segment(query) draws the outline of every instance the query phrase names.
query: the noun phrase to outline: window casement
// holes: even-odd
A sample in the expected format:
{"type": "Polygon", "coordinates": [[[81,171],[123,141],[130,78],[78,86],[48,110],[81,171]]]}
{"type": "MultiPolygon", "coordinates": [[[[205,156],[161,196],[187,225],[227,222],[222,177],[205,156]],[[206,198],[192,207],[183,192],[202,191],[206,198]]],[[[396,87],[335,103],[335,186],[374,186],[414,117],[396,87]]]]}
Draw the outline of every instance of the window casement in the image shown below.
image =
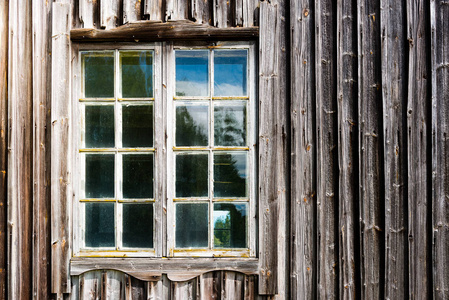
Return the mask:
{"type": "Polygon", "coordinates": [[[190,46],[168,42],[136,45],[80,45],[77,54],[78,67],[75,71],[73,116],[77,123],[73,131],[75,147],[74,206],[73,248],[75,257],[224,257],[245,258],[256,257],[257,223],[256,214],[256,115],[255,52],[254,43],[219,43],[190,46]]]}

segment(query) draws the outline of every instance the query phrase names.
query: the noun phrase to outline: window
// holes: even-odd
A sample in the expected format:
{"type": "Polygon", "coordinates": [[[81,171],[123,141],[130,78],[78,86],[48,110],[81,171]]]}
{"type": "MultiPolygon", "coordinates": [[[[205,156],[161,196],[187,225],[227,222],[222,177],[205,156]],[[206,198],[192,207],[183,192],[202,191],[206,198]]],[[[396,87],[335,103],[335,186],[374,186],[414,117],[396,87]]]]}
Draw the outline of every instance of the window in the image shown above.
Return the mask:
{"type": "Polygon", "coordinates": [[[113,48],[81,49],[79,53],[80,69],[79,91],[74,108],[81,129],[75,134],[77,142],[78,190],[75,206],[74,248],[76,256],[129,256],[184,257],[198,256],[255,257],[256,229],[256,185],[255,142],[256,106],[255,99],[254,48],[252,44],[228,43],[194,47],[179,47],[170,43],[157,43],[144,46],[122,46],[113,48]]]}

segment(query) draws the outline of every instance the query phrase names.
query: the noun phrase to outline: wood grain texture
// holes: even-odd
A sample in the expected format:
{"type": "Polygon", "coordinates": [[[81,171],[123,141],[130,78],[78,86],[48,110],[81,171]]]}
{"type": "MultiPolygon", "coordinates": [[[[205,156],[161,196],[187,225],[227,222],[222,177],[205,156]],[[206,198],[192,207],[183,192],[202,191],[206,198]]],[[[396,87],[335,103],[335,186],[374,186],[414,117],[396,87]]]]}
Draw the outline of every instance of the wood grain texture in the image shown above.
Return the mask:
{"type": "Polygon", "coordinates": [[[358,129],[357,100],[357,39],[355,33],[357,26],[356,19],[356,0],[338,0],[337,5],[337,72],[336,76],[337,82],[338,112],[338,143],[339,177],[339,252],[340,259],[339,268],[339,289],[340,299],[360,299],[360,272],[358,268],[360,261],[358,249],[359,238],[358,233],[358,178],[357,174],[358,168],[358,141],[357,137],[358,129]]]}
{"type": "Polygon", "coordinates": [[[0,3],[0,27],[0,299],[6,299],[7,279],[7,195],[7,143],[8,139],[7,135],[8,131],[8,61],[9,11],[9,0],[0,3]]]}
{"type": "MultiPolygon", "coordinates": [[[[161,0],[143,0],[144,6],[144,14],[149,20],[158,21],[164,21],[164,17],[163,12],[165,12],[164,6],[164,2],[161,0]]],[[[137,8],[137,4],[136,2],[136,6],[137,8]]]]}
{"type": "Polygon", "coordinates": [[[317,270],[315,218],[316,188],[316,167],[315,162],[316,154],[314,121],[315,117],[315,82],[314,51],[314,2],[307,0],[292,2],[290,9],[291,37],[291,154],[291,242],[291,291],[292,299],[313,299],[316,295],[316,278],[317,270]]]}
{"type": "Polygon", "coordinates": [[[336,73],[335,50],[334,24],[336,15],[332,1],[326,0],[315,1],[316,22],[315,31],[316,41],[315,45],[316,91],[316,128],[317,150],[317,223],[318,237],[317,244],[319,257],[317,270],[319,274],[318,279],[318,298],[335,299],[339,297],[339,269],[338,262],[339,258],[338,233],[338,177],[337,168],[338,164],[337,131],[337,106],[335,77],[336,73]]]}
{"type": "Polygon", "coordinates": [[[166,6],[165,17],[164,21],[169,21],[169,20],[173,21],[180,20],[188,20],[189,18],[189,4],[190,4],[188,0],[165,0],[166,6]]]}
{"type": "Polygon", "coordinates": [[[142,19],[142,5],[144,5],[144,13],[148,15],[148,10],[150,5],[149,0],[123,0],[123,11],[122,9],[123,24],[139,21],[142,19]]]}
{"type": "Polygon", "coordinates": [[[205,24],[212,25],[212,6],[210,5],[208,0],[191,0],[190,4],[191,12],[191,18],[196,22],[201,24],[205,24]]]}
{"type": "Polygon", "coordinates": [[[234,14],[231,5],[235,3],[235,0],[234,1],[226,0],[212,0],[213,2],[213,24],[215,27],[222,28],[231,27],[233,24],[233,18],[234,14]]]}
{"type": "Polygon", "coordinates": [[[72,201],[70,165],[71,149],[70,145],[71,99],[70,87],[71,69],[71,58],[69,31],[71,22],[70,17],[70,3],[64,2],[54,2],[52,10],[52,61],[51,70],[52,74],[51,99],[51,153],[52,157],[51,180],[51,250],[52,293],[70,293],[69,263],[71,255],[71,205],[72,201]]]}
{"type": "Polygon", "coordinates": [[[380,20],[380,3],[375,0],[357,0],[358,10],[358,91],[359,137],[359,159],[360,209],[361,277],[361,299],[376,299],[384,297],[383,288],[383,252],[384,238],[383,217],[385,213],[383,207],[383,174],[382,131],[381,116],[382,110],[381,101],[380,20]]]}
{"type": "Polygon", "coordinates": [[[100,16],[99,11],[100,8],[99,3],[100,0],[78,0],[79,14],[80,21],[84,29],[85,28],[98,28],[100,24],[99,17],[100,16]]]}
{"type": "Polygon", "coordinates": [[[430,137],[428,133],[431,126],[428,112],[430,108],[430,96],[429,85],[430,81],[427,51],[429,49],[428,18],[429,7],[421,0],[407,1],[407,36],[409,52],[408,63],[407,131],[408,187],[408,215],[409,261],[409,299],[431,299],[431,258],[429,254],[431,237],[427,227],[431,221],[428,216],[431,208],[431,201],[429,185],[430,174],[429,167],[430,161],[428,161],[431,146],[428,141],[430,137]]]}
{"type": "Polygon", "coordinates": [[[445,0],[430,0],[431,30],[431,41],[432,45],[431,62],[432,88],[432,207],[433,229],[433,277],[434,299],[449,299],[449,185],[449,74],[449,50],[447,46],[449,43],[449,2],[445,0]]]}
{"type": "Polygon", "coordinates": [[[121,2],[118,0],[100,0],[100,27],[104,29],[110,29],[115,28],[120,25],[121,20],[120,17],[120,13],[122,9],[121,2]]]}
{"type": "Polygon", "coordinates": [[[32,295],[32,220],[33,187],[32,180],[33,169],[32,165],[33,133],[33,116],[32,112],[33,104],[32,48],[32,12],[31,1],[20,0],[9,2],[9,48],[14,50],[9,52],[8,65],[8,106],[9,128],[8,137],[9,141],[8,170],[8,183],[7,191],[8,195],[7,212],[8,226],[8,297],[19,299],[29,299],[32,295]]]}
{"type": "Polygon", "coordinates": [[[406,106],[407,93],[406,60],[405,16],[406,10],[404,1],[381,0],[381,9],[382,81],[383,133],[384,162],[385,199],[385,297],[391,299],[402,299],[406,297],[408,288],[407,276],[408,272],[407,221],[407,175],[406,159],[407,147],[404,134],[404,110],[406,106]]]}
{"type": "Polygon", "coordinates": [[[179,21],[163,23],[147,21],[148,22],[142,22],[124,25],[112,30],[80,29],[75,29],[71,30],[70,36],[73,41],[79,42],[83,41],[96,42],[115,42],[119,41],[146,42],[166,40],[234,40],[245,40],[258,38],[259,32],[259,27],[225,28],[218,28],[207,25],[195,23],[191,21],[179,21]]]}
{"type": "Polygon", "coordinates": [[[50,294],[50,287],[51,277],[49,263],[51,258],[50,235],[50,148],[50,118],[49,114],[51,101],[51,9],[51,3],[40,1],[32,1],[33,51],[33,172],[33,239],[33,280],[32,284],[34,299],[48,299],[50,294]]]}

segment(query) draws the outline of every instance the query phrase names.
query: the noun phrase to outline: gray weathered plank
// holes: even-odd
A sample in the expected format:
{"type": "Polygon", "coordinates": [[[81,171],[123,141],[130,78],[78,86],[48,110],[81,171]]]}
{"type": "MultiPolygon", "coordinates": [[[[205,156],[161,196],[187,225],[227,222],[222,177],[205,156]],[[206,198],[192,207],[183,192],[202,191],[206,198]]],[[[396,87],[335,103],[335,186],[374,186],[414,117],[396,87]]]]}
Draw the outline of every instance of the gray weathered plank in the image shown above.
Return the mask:
{"type": "Polygon", "coordinates": [[[50,56],[51,48],[51,3],[36,0],[32,1],[33,51],[33,170],[33,225],[33,291],[34,299],[48,299],[50,292],[50,277],[51,279],[49,264],[51,255],[50,250],[50,222],[49,218],[50,212],[50,188],[49,184],[50,178],[50,146],[50,121],[49,114],[51,99],[51,60],[50,56]]]}
{"type": "Polygon", "coordinates": [[[32,210],[33,195],[32,172],[33,125],[32,105],[33,101],[32,50],[32,8],[31,1],[18,0],[9,2],[9,49],[14,49],[8,53],[8,113],[9,123],[8,142],[9,146],[8,161],[7,205],[8,235],[8,297],[19,299],[29,299],[32,295],[32,210]]]}
{"type": "Polygon", "coordinates": [[[449,2],[446,0],[430,0],[431,30],[431,63],[432,85],[432,206],[433,228],[433,269],[434,299],[449,299],[449,194],[449,83],[449,42],[449,2]]]}
{"type": "Polygon", "coordinates": [[[389,299],[404,299],[408,293],[408,275],[407,219],[406,198],[407,194],[406,185],[407,181],[406,172],[406,145],[404,141],[404,112],[406,101],[406,89],[407,83],[405,57],[406,53],[405,42],[405,2],[392,0],[381,0],[382,64],[382,91],[383,123],[384,167],[385,191],[385,297],[389,299]]]}
{"type": "MultiPolygon", "coordinates": [[[[234,24],[232,24],[233,13],[231,7],[231,0],[212,0],[213,4],[213,24],[215,27],[222,28],[230,27],[234,24]]],[[[236,0],[232,1],[233,2],[236,0]]]]}
{"type": "Polygon", "coordinates": [[[338,164],[337,133],[336,129],[337,119],[337,107],[335,77],[336,73],[334,51],[335,42],[333,25],[336,13],[333,9],[333,3],[329,0],[321,0],[315,2],[316,21],[315,32],[316,41],[315,45],[316,53],[315,59],[316,77],[316,127],[317,149],[317,225],[318,237],[317,244],[319,257],[317,270],[319,274],[318,279],[318,297],[324,299],[335,299],[339,297],[338,240],[338,164]]]}
{"type": "Polygon", "coordinates": [[[316,266],[317,260],[315,253],[315,200],[316,191],[315,146],[314,116],[315,96],[314,39],[314,2],[310,0],[293,1],[290,8],[291,36],[291,146],[292,151],[291,182],[291,263],[291,294],[293,299],[313,299],[316,294],[316,266]]]}
{"type": "Polygon", "coordinates": [[[190,300],[199,299],[199,282],[198,278],[197,278],[184,282],[172,282],[171,285],[171,299],[176,300],[190,300]]]}
{"type": "Polygon", "coordinates": [[[357,152],[357,135],[358,131],[357,100],[357,47],[355,34],[356,30],[356,0],[338,0],[337,5],[337,72],[336,76],[337,82],[338,112],[338,131],[339,135],[338,142],[339,166],[339,225],[340,237],[339,252],[340,260],[339,265],[340,299],[360,299],[359,272],[356,268],[359,264],[359,254],[356,250],[359,241],[358,230],[358,208],[357,203],[358,199],[357,152]]]}
{"type": "Polygon", "coordinates": [[[243,9],[242,7],[243,13],[243,26],[246,27],[258,26],[258,19],[259,13],[258,9],[259,5],[259,1],[257,0],[243,0],[243,9]]]}
{"type": "Polygon", "coordinates": [[[4,20],[0,24],[0,299],[6,299],[7,275],[7,234],[7,181],[7,143],[8,121],[8,90],[7,92],[8,84],[8,39],[9,31],[8,27],[9,23],[9,0],[0,2],[0,20],[4,20]]]}
{"type": "Polygon", "coordinates": [[[381,94],[380,33],[380,13],[379,0],[357,0],[358,9],[358,88],[359,142],[360,223],[361,239],[361,299],[374,299],[383,298],[383,275],[380,271],[383,267],[383,251],[382,247],[384,238],[382,217],[385,213],[383,209],[382,154],[381,125],[379,121],[381,111],[381,94]]]}
{"type": "Polygon", "coordinates": [[[146,21],[148,22],[142,22],[124,25],[112,30],[82,29],[73,29],[71,32],[71,40],[79,42],[84,41],[99,42],[136,41],[146,42],[166,40],[197,40],[201,39],[212,40],[249,40],[256,39],[259,34],[259,27],[218,28],[203,24],[199,24],[189,21],[178,21],[162,23],[158,22],[146,21]]]}
{"type": "MultiPolygon", "coordinates": [[[[141,10],[142,0],[123,0],[123,8],[122,12],[123,20],[123,24],[131,23],[136,21],[140,21],[142,19],[141,10]]],[[[148,3],[149,2],[144,0],[143,3],[145,10],[148,3]]]]}
{"type": "Polygon", "coordinates": [[[71,161],[70,140],[71,101],[70,86],[71,70],[70,66],[71,60],[69,31],[70,27],[70,3],[54,2],[52,10],[53,19],[52,24],[52,71],[51,124],[51,153],[52,157],[51,180],[51,235],[52,257],[51,265],[52,279],[52,292],[58,294],[70,292],[69,262],[71,255],[71,237],[70,230],[71,224],[70,215],[72,199],[70,185],[71,180],[69,162],[71,161]]]}
{"type": "Polygon", "coordinates": [[[111,29],[116,27],[120,25],[120,21],[121,21],[119,16],[121,9],[122,11],[121,2],[118,0],[100,0],[100,27],[104,29],[111,29]]]}
{"type": "Polygon", "coordinates": [[[408,74],[407,125],[408,143],[407,147],[408,169],[408,221],[409,251],[409,299],[431,299],[430,275],[431,258],[429,254],[431,238],[428,231],[429,218],[428,213],[431,207],[431,202],[428,184],[430,177],[428,170],[428,155],[430,148],[428,131],[431,127],[428,113],[430,106],[429,75],[430,68],[427,64],[428,35],[427,30],[429,26],[427,17],[429,9],[425,1],[420,0],[407,1],[407,39],[409,43],[408,74]]]}
{"type": "Polygon", "coordinates": [[[159,21],[163,21],[164,19],[163,12],[166,12],[165,11],[162,0],[143,0],[144,2],[144,15],[148,17],[150,19],[148,20],[159,21]]]}
{"type": "Polygon", "coordinates": [[[188,20],[189,18],[188,13],[189,15],[189,2],[191,1],[185,0],[165,0],[166,6],[165,17],[165,21],[172,20],[172,21],[177,20],[188,20]]]}
{"type": "Polygon", "coordinates": [[[207,24],[212,25],[212,13],[211,15],[212,8],[210,4],[210,1],[206,0],[191,0],[190,4],[191,12],[191,16],[194,21],[201,24],[207,24]]]}
{"type": "Polygon", "coordinates": [[[101,0],[78,0],[79,2],[79,15],[80,21],[83,25],[83,28],[97,28],[99,24],[98,19],[99,1],[101,0]]]}

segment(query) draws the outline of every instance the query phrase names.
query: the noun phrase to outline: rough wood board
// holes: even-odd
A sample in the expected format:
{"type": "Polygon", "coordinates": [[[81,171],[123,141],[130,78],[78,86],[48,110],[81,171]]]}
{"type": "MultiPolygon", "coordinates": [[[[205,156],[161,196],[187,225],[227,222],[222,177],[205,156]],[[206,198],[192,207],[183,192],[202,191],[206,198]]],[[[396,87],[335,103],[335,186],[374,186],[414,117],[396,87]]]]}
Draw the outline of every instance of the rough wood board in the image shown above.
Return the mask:
{"type": "Polygon", "coordinates": [[[123,9],[122,14],[123,20],[123,24],[131,23],[134,22],[142,20],[141,11],[142,2],[145,8],[144,12],[146,13],[149,0],[123,0],[123,9]]]}
{"type": "Polygon", "coordinates": [[[385,198],[385,297],[389,299],[404,299],[408,293],[408,280],[407,213],[406,199],[407,195],[406,158],[406,147],[403,122],[407,91],[406,65],[405,30],[405,2],[392,0],[381,0],[381,7],[386,8],[381,10],[382,79],[383,127],[384,164],[385,198]]]}
{"type": "Polygon", "coordinates": [[[9,21],[9,1],[7,0],[0,3],[0,26],[0,299],[6,299],[7,275],[7,261],[6,257],[7,253],[7,213],[7,156],[8,108],[8,39],[9,31],[8,27],[9,21]]]}
{"type": "Polygon", "coordinates": [[[71,205],[72,201],[70,183],[70,143],[71,98],[70,89],[71,76],[70,41],[69,35],[70,23],[70,3],[63,3],[53,2],[52,39],[52,76],[51,121],[51,151],[52,157],[51,180],[51,236],[52,258],[51,264],[52,280],[52,292],[60,294],[70,292],[69,262],[71,255],[71,205]]]}
{"type": "Polygon", "coordinates": [[[191,16],[192,18],[196,23],[212,25],[212,6],[211,6],[209,1],[207,0],[191,0],[191,5],[190,3],[191,11],[191,16]]]}
{"type": "Polygon", "coordinates": [[[84,29],[85,28],[98,28],[99,24],[100,23],[98,19],[99,17],[99,1],[101,0],[78,0],[79,10],[79,15],[80,21],[82,24],[84,29]]]}
{"type": "Polygon", "coordinates": [[[189,21],[176,21],[164,23],[148,21],[124,25],[112,30],[80,29],[75,29],[71,30],[70,36],[73,41],[80,42],[84,41],[88,42],[113,42],[118,41],[145,42],[167,40],[249,40],[256,39],[259,34],[259,27],[227,28],[217,28],[207,25],[199,24],[189,21]]]}
{"type": "Polygon", "coordinates": [[[50,56],[51,48],[51,3],[40,1],[32,1],[33,23],[33,106],[33,181],[34,185],[33,190],[33,266],[33,291],[34,299],[48,299],[50,294],[50,287],[51,277],[49,265],[51,256],[50,252],[50,188],[49,184],[50,180],[50,120],[49,116],[51,97],[51,60],[50,56]]]}
{"type": "Polygon", "coordinates": [[[340,260],[339,265],[340,299],[360,299],[360,272],[357,268],[360,262],[360,253],[356,250],[359,245],[358,224],[359,220],[358,213],[358,162],[357,158],[358,150],[357,138],[358,128],[357,103],[357,48],[355,32],[357,27],[356,18],[356,2],[352,0],[338,0],[337,5],[337,87],[338,111],[338,128],[339,136],[338,140],[339,166],[339,236],[340,260]]]}
{"type": "Polygon", "coordinates": [[[432,186],[433,248],[433,276],[434,299],[449,299],[449,194],[449,83],[449,50],[447,46],[449,43],[449,2],[445,0],[430,0],[431,30],[431,41],[432,45],[431,62],[432,86],[432,186]]]}
{"type": "Polygon", "coordinates": [[[315,116],[315,83],[314,52],[314,2],[310,0],[293,1],[290,8],[291,36],[291,143],[292,154],[291,179],[291,283],[291,294],[293,299],[313,299],[316,294],[316,267],[317,259],[316,255],[315,216],[316,188],[316,170],[315,161],[316,155],[314,122],[315,116]]]}
{"type": "Polygon", "coordinates": [[[118,0],[100,0],[100,27],[107,30],[110,29],[115,28],[120,25],[121,20],[119,15],[122,11],[121,2],[118,0]]]}
{"type": "Polygon", "coordinates": [[[9,140],[7,197],[8,197],[8,274],[8,296],[23,299],[29,299],[32,295],[32,207],[33,197],[32,170],[33,128],[32,105],[33,99],[32,78],[32,9],[30,1],[20,0],[9,2],[9,48],[15,51],[9,51],[8,68],[8,104],[9,126],[8,138],[9,140]]]}
{"type": "Polygon", "coordinates": [[[383,250],[384,238],[383,217],[385,213],[383,207],[383,171],[382,136],[380,120],[382,111],[381,104],[381,77],[380,44],[380,11],[379,2],[375,0],[358,0],[358,67],[358,86],[359,142],[359,178],[361,253],[361,299],[373,299],[384,298],[383,290],[384,286],[382,270],[384,254],[383,250]]]}
{"type": "Polygon", "coordinates": [[[409,272],[409,299],[431,299],[431,270],[430,244],[431,238],[428,226],[431,221],[428,216],[431,205],[430,189],[428,188],[430,180],[430,172],[428,172],[428,159],[431,145],[428,143],[430,135],[428,133],[431,126],[428,112],[430,107],[429,74],[430,69],[427,64],[428,34],[429,24],[427,19],[429,8],[424,0],[407,1],[407,37],[409,50],[408,71],[407,127],[408,141],[407,152],[408,164],[408,202],[409,272]]]}
{"type": "Polygon", "coordinates": [[[163,21],[165,20],[163,14],[164,10],[165,11],[164,7],[163,2],[162,0],[143,0],[144,2],[144,15],[145,15],[150,19],[148,20],[159,21],[163,21]]]}
{"type": "Polygon", "coordinates": [[[337,105],[335,79],[336,72],[334,26],[336,11],[333,10],[333,3],[329,0],[321,0],[315,2],[316,21],[315,32],[316,41],[315,45],[316,53],[315,59],[316,77],[316,127],[317,149],[317,222],[318,238],[317,243],[318,251],[318,298],[335,299],[339,297],[339,274],[338,261],[339,257],[338,234],[338,201],[339,197],[337,168],[338,164],[337,156],[338,152],[337,143],[337,105]]]}

